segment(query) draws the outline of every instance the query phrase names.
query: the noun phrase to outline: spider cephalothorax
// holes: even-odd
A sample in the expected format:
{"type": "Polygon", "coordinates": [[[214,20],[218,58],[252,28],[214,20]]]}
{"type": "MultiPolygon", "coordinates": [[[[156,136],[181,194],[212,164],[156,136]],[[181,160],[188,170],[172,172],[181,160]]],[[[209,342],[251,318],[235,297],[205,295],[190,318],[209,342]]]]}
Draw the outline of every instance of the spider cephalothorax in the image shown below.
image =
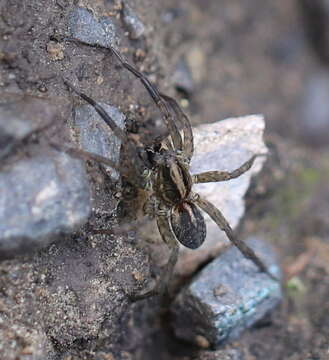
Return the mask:
{"type": "MultiPolygon", "coordinates": [[[[111,51],[125,68],[139,78],[158,107],[168,131],[168,135],[151,146],[138,145],[128,137],[124,130],[118,127],[102,107],[92,99],[80,92],[72,85],[66,81],[67,85],[85,100],[92,105],[116,136],[122,140],[128,162],[127,166],[132,168],[134,185],[150,193],[147,202],[152,202],[151,206],[145,203],[145,208],[152,209],[152,214],[156,219],[158,228],[163,240],[172,250],[171,254],[162,279],[154,289],[138,296],[139,298],[162,292],[170,277],[178,256],[179,243],[191,249],[195,249],[201,246],[206,236],[206,226],[200,209],[206,212],[226,234],[231,242],[248,258],[254,262],[260,270],[266,273],[273,278],[273,276],[251,248],[236,238],[229,224],[220,211],[215,206],[192,191],[193,183],[198,183],[224,181],[238,177],[245,172],[250,169],[257,155],[255,155],[248,161],[232,172],[210,171],[194,175],[189,173],[189,164],[194,151],[192,127],[189,120],[175,100],[159,92],[144,75],[125,61],[117,50],[111,48],[111,51]]],[[[84,155],[91,157],[98,161],[116,168],[118,167],[107,159],[97,155],[84,153],[84,155]]]]}

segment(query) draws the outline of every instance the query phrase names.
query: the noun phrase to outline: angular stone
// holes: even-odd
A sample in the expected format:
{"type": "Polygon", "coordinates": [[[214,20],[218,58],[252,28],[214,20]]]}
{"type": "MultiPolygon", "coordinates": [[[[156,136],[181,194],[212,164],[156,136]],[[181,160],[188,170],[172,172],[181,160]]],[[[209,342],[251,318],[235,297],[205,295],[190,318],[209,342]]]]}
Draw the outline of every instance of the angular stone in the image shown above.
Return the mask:
{"type": "MultiPolygon", "coordinates": [[[[193,174],[211,170],[230,171],[235,170],[255,154],[267,154],[267,149],[263,141],[263,133],[266,126],[262,115],[252,115],[243,117],[234,118],[203,125],[193,128],[195,144],[195,150],[190,169],[193,174]]],[[[244,196],[250,184],[251,178],[260,171],[267,158],[261,157],[256,159],[251,169],[236,179],[222,182],[198,184],[194,185],[193,190],[214,204],[223,214],[233,228],[237,226],[244,213],[245,208],[244,201],[244,196]]],[[[206,240],[202,246],[196,250],[191,250],[184,247],[180,248],[180,257],[175,272],[180,275],[186,276],[192,273],[209,258],[215,256],[225,244],[229,241],[226,236],[210,218],[207,214],[204,214],[207,228],[207,235],[206,240]]]]}
{"type": "Polygon", "coordinates": [[[90,45],[99,45],[103,47],[108,47],[115,46],[118,40],[116,35],[116,31],[115,26],[109,17],[101,17],[99,20],[95,18],[92,12],[82,7],[77,7],[69,14],[68,23],[69,32],[73,38],[80,41],[90,45]]]}
{"type": "Polygon", "coordinates": [[[175,69],[173,73],[172,79],[174,84],[177,89],[182,91],[188,94],[192,93],[194,89],[194,85],[191,72],[185,60],[186,59],[180,59],[177,63],[175,69]]]}
{"type": "MultiPolygon", "coordinates": [[[[95,110],[91,105],[86,104],[75,108],[74,121],[74,126],[77,131],[79,144],[83,150],[108,158],[114,163],[118,163],[120,155],[120,150],[121,142],[112,132],[108,125],[103,121],[95,110]]],[[[105,109],[108,114],[119,127],[123,129],[125,125],[125,116],[115,107],[102,103],[99,104],[105,109]]],[[[118,172],[110,168],[110,172],[113,180],[117,180],[119,176],[118,172]]]]}
{"type": "MultiPolygon", "coordinates": [[[[210,348],[216,348],[226,340],[232,340],[237,338],[243,330],[253,325],[280,302],[282,296],[280,283],[270,278],[266,274],[259,271],[252,261],[245,258],[236,247],[231,247],[208,265],[181,291],[173,303],[171,309],[174,317],[173,324],[176,336],[187,341],[200,344],[200,339],[204,339],[204,343],[208,342],[210,348]]],[[[276,258],[270,246],[258,239],[248,239],[248,243],[263,260],[269,269],[276,277],[280,278],[281,274],[276,258]]]]}
{"type": "Polygon", "coordinates": [[[136,39],[140,38],[145,32],[145,27],[144,25],[136,14],[133,10],[129,5],[125,3],[123,7],[123,20],[129,32],[130,36],[130,38],[135,40],[136,39]]]}
{"type": "Polygon", "coordinates": [[[84,166],[80,160],[74,159],[63,153],[50,153],[18,161],[8,168],[4,168],[0,174],[0,259],[9,258],[21,253],[38,249],[46,246],[60,234],[70,233],[87,221],[91,208],[89,194],[89,186],[84,166]]]}
{"type": "Polygon", "coordinates": [[[14,94],[3,94],[0,101],[0,158],[8,155],[13,148],[18,142],[32,134],[34,132],[41,129],[54,122],[54,118],[58,115],[57,106],[46,99],[24,95],[26,96],[14,94]]]}

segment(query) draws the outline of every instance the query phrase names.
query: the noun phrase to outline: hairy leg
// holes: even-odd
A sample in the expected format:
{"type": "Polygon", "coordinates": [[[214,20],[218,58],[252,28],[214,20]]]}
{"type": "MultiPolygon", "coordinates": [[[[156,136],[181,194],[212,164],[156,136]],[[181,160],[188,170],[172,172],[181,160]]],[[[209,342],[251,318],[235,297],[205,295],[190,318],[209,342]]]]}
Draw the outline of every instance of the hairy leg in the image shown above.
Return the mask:
{"type": "Polygon", "coordinates": [[[164,94],[161,94],[161,97],[168,102],[175,115],[174,119],[176,119],[180,123],[180,127],[182,128],[184,136],[183,147],[183,151],[189,161],[191,160],[193,153],[194,150],[193,137],[192,127],[190,121],[187,116],[182,110],[176,101],[176,100],[164,94]]]}
{"type": "Polygon", "coordinates": [[[157,223],[159,231],[163,240],[168,246],[171,251],[169,259],[163,270],[163,273],[154,288],[148,291],[142,293],[129,295],[134,300],[138,300],[147,298],[151,296],[168,294],[168,285],[171,279],[175,265],[177,262],[179,250],[179,245],[172,230],[170,223],[169,216],[165,215],[157,216],[157,223]]]}
{"type": "Polygon", "coordinates": [[[233,245],[237,247],[244,256],[249,259],[258,267],[260,271],[265,273],[271,278],[277,281],[279,280],[270,273],[266,266],[263,262],[256,254],[253,249],[252,249],[242,241],[236,238],[231,227],[228,222],[220,211],[212,204],[208,201],[195,194],[195,200],[196,204],[210,216],[214,222],[218,225],[220,229],[224,231],[229,239],[233,244],[233,245]]]}
{"type": "Polygon", "coordinates": [[[201,183],[214,182],[225,181],[239,177],[251,168],[256,158],[262,156],[266,156],[266,154],[257,154],[253,156],[248,160],[248,161],[243,164],[237,169],[231,172],[221,171],[209,171],[198,174],[192,176],[193,182],[194,183],[201,183]]]}
{"type": "Polygon", "coordinates": [[[158,107],[163,117],[165,123],[167,127],[173,142],[174,149],[169,142],[166,144],[171,151],[175,149],[182,150],[183,147],[182,140],[179,130],[170,112],[169,107],[166,101],[160,94],[156,87],[150,83],[146,76],[131,65],[125,60],[117,50],[111,47],[111,51],[117,58],[120,62],[123,67],[124,67],[139,79],[142,83],[152,98],[155,103],[158,107]]]}

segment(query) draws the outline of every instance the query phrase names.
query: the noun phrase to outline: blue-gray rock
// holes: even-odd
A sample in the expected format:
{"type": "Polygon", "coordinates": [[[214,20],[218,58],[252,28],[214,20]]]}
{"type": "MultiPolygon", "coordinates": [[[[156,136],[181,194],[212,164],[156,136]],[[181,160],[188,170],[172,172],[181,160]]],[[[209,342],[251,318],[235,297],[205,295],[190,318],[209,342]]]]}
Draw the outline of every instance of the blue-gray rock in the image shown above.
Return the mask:
{"type": "Polygon", "coordinates": [[[90,45],[99,45],[103,47],[111,47],[115,46],[118,40],[116,35],[116,31],[115,26],[109,17],[101,17],[100,19],[96,19],[92,13],[85,8],[79,7],[72,11],[69,15],[68,20],[68,28],[71,36],[75,39],[90,45]]]}
{"type": "Polygon", "coordinates": [[[186,59],[181,59],[177,62],[172,78],[174,84],[177,89],[183,91],[188,94],[192,93],[194,89],[194,85],[191,71],[188,66],[185,60],[186,59]]]}
{"type": "MultiPolygon", "coordinates": [[[[251,326],[277,305],[280,301],[282,296],[280,283],[270,278],[265,274],[260,272],[252,262],[242,256],[238,249],[231,247],[202,270],[189,285],[182,290],[174,301],[171,309],[174,316],[174,330],[177,337],[200,345],[200,338],[202,344],[208,343],[210,348],[216,348],[225,340],[232,340],[237,338],[243,330],[251,326]]],[[[252,239],[247,242],[265,262],[271,273],[280,278],[281,274],[273,252],[270,246],[258,239],[252,239]]]]}
{"type": "Polygon", "coordinates": [[[300,125],[299,130],[305,142],[314,146],[328,145],[329,141],[329,72],[326,70],[322,70],[315,74],[313,74],[305,85],[304,97],[302,99],[302,103],[300,109],[300,125]]]}
{"type": "Polygon", "coordinates": [[[72,232],[87,221],[91,209],[89,191],[89,186],[84,166],[80,160],[74,159],[63,153],[49,152],[49,154],[39,155],[29,159],[20,160],[12,165],[2,169],[0,176],[0,259],[9,258],[19,254],[45,247],[59,235],[72,232]]]}
{"type": "MultiPolygon", "coordinates": [[[[75,108],[74,119],[74,127],[77,133],[80,147],[84,150],[95,154],[103,156],[109,159],[114,163],[118,163],[120,155],[120,150],[121,142],[117,137],[113,135],[111,130],[101,118],[91,105],[86,104],[75,108]]],[[[125,116],[116,108],[104,103],[100,103],[116,124],[123,129],[125,124],[125,116]]],[[[111,169],[112,180],[117,180],[119,176],[118,172],[111,169]]]]}
{"type": "Polygon", "coordinates": [[[124,3],[123,10],[123,21],[127,28],[131,39],[137,39],[141,37],[145,32],[145,27],[144,25],[136,14],[128,4],[124,3]]]}
{"type": "Polygon", "coordinates": [[[8,155],[16,144],[36,131],[41,129],[49,124],[54,122],[54,117],[58,115],[57,106],[44,99],[30,96],[23,96],[16,94],[3,94],[0,101],[0,158],[8,155]]]}

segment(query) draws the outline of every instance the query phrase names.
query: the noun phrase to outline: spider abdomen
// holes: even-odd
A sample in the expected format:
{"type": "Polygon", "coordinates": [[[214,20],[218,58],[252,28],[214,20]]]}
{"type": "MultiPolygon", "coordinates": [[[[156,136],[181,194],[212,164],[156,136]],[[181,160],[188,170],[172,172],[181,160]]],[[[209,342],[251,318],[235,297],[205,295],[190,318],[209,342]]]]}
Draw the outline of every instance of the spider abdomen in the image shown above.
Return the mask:
{"type": "Polygon", "coordinates": [[[178,241],[183,245],[188,248],[192,249],[196,249],[201,246],[205,239],[206,235],[206,227],[204,219],[200,211],[197,206],[190,202],[185,201],[177,205],[172,208],[170,220],[173,231],[178,241]]]}

